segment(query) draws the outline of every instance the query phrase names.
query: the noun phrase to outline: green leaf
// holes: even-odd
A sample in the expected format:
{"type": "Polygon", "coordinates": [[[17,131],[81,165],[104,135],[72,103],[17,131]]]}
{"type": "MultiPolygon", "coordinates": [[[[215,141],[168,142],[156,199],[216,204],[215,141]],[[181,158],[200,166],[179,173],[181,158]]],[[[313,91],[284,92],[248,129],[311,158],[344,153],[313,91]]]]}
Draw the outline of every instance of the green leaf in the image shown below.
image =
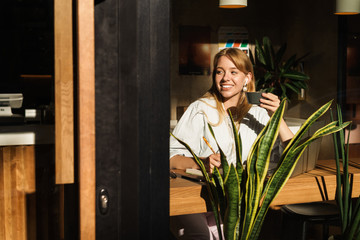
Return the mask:
{"type": "Polygon", "coordinates": [[[288,99],[288,98],[285,85],[280,85],[282,91],[281,96],[280,98],[283,99],[288,99]]]}
{"type": "Polygon", "coordinates": [[[265,132],[260,133],[264,135],[259,143],[259,147],[258,158],[256,161],[256,171],[260,180],[261,184],[264,182],[267,172],[270,159],[271,151],[277,138],[279,130],[280,122],[283,116],[286,103],[285,98],[280,104],[280,105],[273,115],[265,128],[265,132]]]}
{"type": "Polygon", "coordinates": [[[293,80],[301,80],[301,81],[310,79],[311,78],[307,75],[303,73],[293,70],[288,70],[288,71],[283,73],[282,77],[287,78],[293,80]]]}
{"type": "Polygon", "coordinates": [[[285,86],[290,89],[294,92],[297,92],[295,93],[300,94],[300,89],[296,86],[292,86],[295,84],[289,83],[285,83],[285,86]]]}
{"type": "Polygon", "coordinates": [[[236,170],[233,164],[231,164],[230,167],[229,176],[227,181],[225,185],[225,189],[227,194],[227,210],[225,215],[224,224],[224,231],[225,239],[237,239],[237,234],[239,230],[239,220],[240,222],[238,211],[239,211],[238,204],[240,199],[240,195],[239,180],[236,170]]]}
{"type": "Polygon", "coordinates": [[[305,89],[307,88],[307,84],[303,81],[292,81],[288,84],[290,84],[296,88],[299,89],[305,89]]]}
{"type": "Polygon", "coordinates": [[[264,54],[265,56],[265,54],[262,48],[258,42],[259,41],[255,40],[255,46],[256,46],[255,50],[256,58],[259,62],[260,64],[265,65],[266,65],[264,54]]]}
{"type": "Polygon", "coordinates": [[[264,82],[266,83],[270,80],[271,80],[273,75],[272,74],[271,72],[267,72],[264,76],[264,82]]]}
{"type": "Polygon", "coordinates": [[[285,149],[282,155],[282,158],[284,158],[289,150],[298,144],[300,144],[299,143],[312,124],[326,112],[330,107],[333,101],[333,99],[322,106],[309,117],[301,127],[289,143],[285,149]]]}
{"type": "Polygon", "coordinates": [[[360,206],[359,208],[360,202],[360,195],[357,200],[356,207],[355,207],[353,217],[349,225],[349,230],[347,231],[347,235],[345,235],[345,239],[356,239],[356,240],[360,239],[360,230],[359,232],[360,226],[360,206]]]}
{"type": "Polygon", "coordinates": [[[238,130],[235,124],[230,110],[228,110],[228,111],[231,121],[233,133],[235,143],[236,159],[236,168],[239,178],[239,184],[241,184],[243,170],[242,161],[242,145],[240,135],[238,134],[238,130]]]}
{"type": "MultiPolygon", "coordinates": [[[[344,215],[343,210],[343,203],[341,187],[341,181],[340,164],[337,140],[337,134],[333,134],[333,139],[335,154],[336,173],[336,181],[337,185],[336,190],[336,194],[335,198],[340,212],[341,219],[343,219],[344,215]]],[[[332,121],[334,121],[332,111],[330,111],[331,122],[332,121]]],[[[341,221],[342,223],[344,222],[342,221],[341,221]]]]}
{"type": "Polygon", "coordinates": [[[212,128],[210,124],[208,124],[208,127],[210,132],[214,138],[218,147],[220,153],[221,159],[221,165],[223,169],[224,181],[226,181],[228,174],[229,170],[229,166],[227,160],[227,159],[224,153],[220,147],[216,139],[212,128]]]}
{"type": "Polygon", "coordinates": [[[216,167],[215,167],[213,172],[214,184],[216,188],[217,194],[216,198],[217,197],[216,201],[219,205],[220,211],[221,219],[224,219],[226,210],[226,204],[225,189],[223,179],[218,168],[216,167]]]}
{"type": "Polygon", "coordinates": [[[276,137],[278,133],[280,121],[282,117],[285,107],[286,102],[287,101],[283,100],[280,106],[277,110],[273,115],[268,123],[260,133],[254,143],[251,149],[248,157],[247,166],[247,174],[248,178],[246,187],[247,189],[245,196],[246,201],[245,214],[243,228],[243,235],[245,236],[249,235],[248,230],[252,228],[253,222],[256,215],[256,209],[258,208],[261,194],[268,167],[271,150],[276,140],[276,137]]]}

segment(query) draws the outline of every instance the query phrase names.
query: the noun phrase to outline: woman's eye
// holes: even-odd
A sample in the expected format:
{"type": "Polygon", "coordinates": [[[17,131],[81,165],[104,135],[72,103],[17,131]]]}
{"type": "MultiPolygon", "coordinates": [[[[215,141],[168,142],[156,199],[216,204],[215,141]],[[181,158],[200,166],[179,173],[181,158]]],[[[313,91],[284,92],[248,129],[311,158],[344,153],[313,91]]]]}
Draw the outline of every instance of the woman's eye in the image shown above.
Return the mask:
{"type": "Polygon", "coordinates": [[[222,75],[223,73],[223,71],[217,70],[216,73],[218,75],[222,75]]]}
{"type": "Polygon", "coordinates": [[[238,74],[238,72],[236,71],[232,71],[231,74],[234,75],[238,74]]]}

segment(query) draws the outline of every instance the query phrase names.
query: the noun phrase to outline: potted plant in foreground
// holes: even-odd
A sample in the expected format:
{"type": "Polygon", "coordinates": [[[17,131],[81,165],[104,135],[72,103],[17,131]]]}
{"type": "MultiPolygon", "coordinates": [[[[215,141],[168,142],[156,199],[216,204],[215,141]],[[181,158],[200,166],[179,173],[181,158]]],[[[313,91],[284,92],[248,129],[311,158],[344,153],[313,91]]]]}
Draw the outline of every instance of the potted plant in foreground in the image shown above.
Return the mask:
{"type": "MultiPolygon", "coordinates": [[[[360,240],[360,197],[358,197],[355,204],[352,199],[353,180],[353,176],[349,173],[348,169],[349,163],[349,141],[350,133],[349,133],[345,142],[345,133],[344,129],[343,129],[333,134],[334,145],[336,166],[336,193],[335,197],[337,205],[339,209],[341,222],[341,235],[334,239],[353,240],[360,240]],[[341,164],[342,166],[342,175],[341,172],[341,164]]],[[[337,115],[339,127],[343,121],[340,107],[337,106],[337,115]]],[[[333,121],[333,117],[331,113],[331,118],[333,121]]]]}
{"type": "MultiPolygon", "coordinates": [[[[258,239],[263,222],[270,205],[273,200],[285,184],[292,172],[295,166],[297,161],[307,146],[315,140],[321,137],[335,132],[346,127],[349,123],[342,123],[338,126],[336,122],[332,122],[318,130],[305,141],[301,141],[302,137],[312,124],[329,109],[332,101],[325,104],[309,117],[286,147],[282,155],[279,163],[275,171],[271,176],[267,176],[269,165],[271,151],[277,137],[279,129],[280,121],[283,116],[286,100],[282,100],[281,105],[272,116],[267,124],[258,136],[251,148],[246,162],[246,166],[242,166],[241,155],[241,142],[230,112],[236,149],[237,165],[229,165],[223,152],[219,147],[223,171],[222,175],[216,166],[211,177],[206,171],[204,164],[185,142],[178,139],[192,154],[196,162],[199,166],[205,178],[210,201],[215,217],[218,229],[220,240],[224,234],[226,240],[246,240],[254,240],[258,239]],[[224,226],[224,232],[222,235],[221,222],[224,226]]],[[[213,133],[211,126],[209,125],[210,131],[213,133]]],[[[216,136],[213,135],[216,141],[216,136]]]]}

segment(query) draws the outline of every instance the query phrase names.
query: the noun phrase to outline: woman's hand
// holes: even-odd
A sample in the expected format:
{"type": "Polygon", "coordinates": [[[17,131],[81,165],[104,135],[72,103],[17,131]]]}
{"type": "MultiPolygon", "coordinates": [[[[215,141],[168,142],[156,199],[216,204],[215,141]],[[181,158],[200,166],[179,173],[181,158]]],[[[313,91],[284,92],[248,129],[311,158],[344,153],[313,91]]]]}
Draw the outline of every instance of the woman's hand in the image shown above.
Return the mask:
{"type": "MultiPolygon", "coordinates": [[[[262,93],[262,97],[264,97],[260,99],[261,104],[259,105],[264,108],[265,108],[270,116],[275,112],[280,105],[280,99],[275,95],[271,93],[262,93]]],[[[290,129],[288,127],[284,119],[281,119],[279,133],[280,139],[284,146],[285,147],[287,143],[291,140],[294,135],[290,129]]]]}
{"type": "Polygon", "coordinates": [[[204,159],[202,159],[204,163],[205,167],[207,171],[207,172],[212,173],[215,165],[218,169],[221,165],[221,158],[219,153],[215,154],[213,154],[208,157],[204,159]]]}
{"type": "Polygon", "coordinates": [[[270,116],[275,112],[280,105],[280,99],[275,95],[271,93],[262,93],[262,97],[264,97],[260,99],[260,107],[261,107],[265,108],[268,112],[270,116]]]}

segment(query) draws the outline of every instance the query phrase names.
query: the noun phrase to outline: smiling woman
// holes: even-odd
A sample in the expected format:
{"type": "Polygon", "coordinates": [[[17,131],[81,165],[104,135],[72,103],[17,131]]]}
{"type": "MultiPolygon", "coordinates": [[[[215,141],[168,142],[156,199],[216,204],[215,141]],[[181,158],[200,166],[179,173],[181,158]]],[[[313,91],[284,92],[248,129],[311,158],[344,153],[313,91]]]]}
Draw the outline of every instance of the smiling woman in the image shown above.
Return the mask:
{"type": "MultiPolygon", "coordinates": [[[[244,164],[251,147],[257,136],[270,119],[270,115],[273,114],[278,107],[280,102],[277,96],[270,94],[264,94],[259,106],[249,104],[245,96],[245,91],[255,91],[254,77],[252,65],[248,57],[242,50],[234,48],[226,48],[217,53],[214,59],[214,71],[212,77],[212,86],[206,94],[189,106],[179,121],[173,132],[173,135],[185,142],[193,149],[194,153],[201,158],[208,172],[212,172],[214,167],[221,167],[220,158],[218,151],[220,146],[227,157],[227,162],[236,164],[236,154],[231,121],[227,111],[230,110],[233,116],[243,143],[242,150],[242,163],[244,164]],[[214,133],[217,138],[216,142],[208,126],[210,124],[214,133]],[[208,143],[203,140],[203,136],[207,139],[208,143]],[[208,144],[214,148],[209,148],[208,144]]],[[[191,216],[177,216],[171,218],[171,229],[174,235],[183,239],[210,239],[209,234],[216,238],[217,234],[214,231],[209,233],[209,229],[216,229],[214,219],[212,214],[203,215],[198,214],[191,216]],[[197,229],[192,228],[195,221],[197,224],[197,229]],[[185,229],[185,231],[178,231],[181,229],[185,229]]],[[[170,138],[170,168],[177,169],[198,168],[198,167],[191,154],[185,147],[172,137],[170,138]]],[[[282,119],[280,127],[280,140],[283,142],[291,139],[293,135],[282,119]]],[[[281,150],[281,146],[278,140],[273,149],[272,159],[275,160],[281,150]]]]}

